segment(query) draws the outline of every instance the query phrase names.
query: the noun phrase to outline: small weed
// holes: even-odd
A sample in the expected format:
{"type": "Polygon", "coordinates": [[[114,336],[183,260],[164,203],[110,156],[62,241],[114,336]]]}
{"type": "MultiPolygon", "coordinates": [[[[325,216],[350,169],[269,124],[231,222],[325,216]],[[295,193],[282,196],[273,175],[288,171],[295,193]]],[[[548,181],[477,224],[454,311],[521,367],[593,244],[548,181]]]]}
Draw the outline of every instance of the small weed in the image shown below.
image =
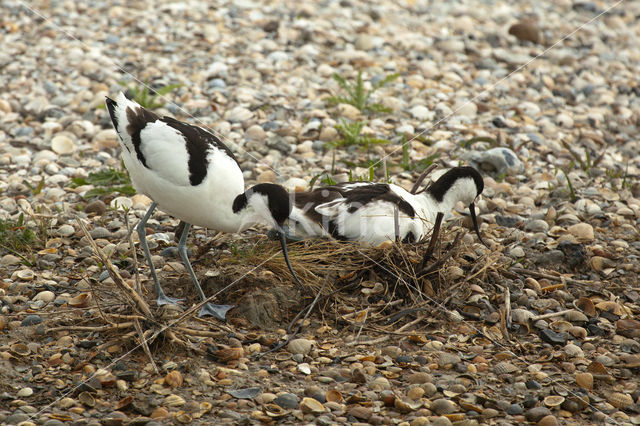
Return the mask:
{"type": "Polygon", "coordinates": [[[27,228],[24,222],[24,214],[21,213],[17,221],[4,220],[0,219],[0,248],[20,257],[27,265],[33,264],[22,253],[31,253],[33,244],[36,242],[36,235],[33,230],[27,228]]]}
{"type": "Polygon", "coordinates": [[[578,198],[575,193],[574,188],[571,181],[569,177],[569,169],[563,169],[563,172],[566,179],[569,190],[570,196],[571,201],[575,203],[576,202],[578,198]]]}
{"type": "Polygon", "coordinates": [[[337,183],[333,178],[331,174],[326,172],[323,172],[312,177],[312,178],[309,183],[309,189],[312,190],[314,185],[315,185],[318,180],[323,184],[328,186],[333,185],[337,183]]]}
{"type": "Polygon", "coordinates": [[[372,145],[379,144],[389,144],[388,140],[370,137],[361,134],[366,122],[359,121],[350,123],[342,119],[342,123],[335,126],[342,138],[328,143],[328,145],[334,148],[348,146],[357,146],[362,147],[368,150],[372,145]]]}
{"type": "Polygon", "coordinates": [[[181,84],[171,84],[163,86],[157,89],[151,89],[147,80],[145,83],[140,86],[129,86],[124,82],[118,83],[126,87],[133,100],[145,108],[152,109],[163,107],[165,103],[162,99],[163,96],[182,86],[181,84]]]}
{"type": "Polygon", "coordinates": [[[568,150],[571,155],[574,159],[577,164],[579,164],[581,169],[585,171],[589,171],[592,168],[597,166],[604,157],[605,151],[604,151],[594,160],[592,160],[590,151],[587,149],[585,149],[585,155],[584,159],[575,151],[573,149],[566,141],[562,141],[563,147],[568,150]]]}
{"type": "Polygon", "coordinates": [[[42,190],[45,186],[45,178],[43,175],[41,179],[36,186],[31,185],[27,180],[23,180],[23,182],[30,190],[34,196],[40,194],[42,190]]]}
{"type": "Polygon", "coordinates": [[[403,135],[402,144],[402,158],[400,163],[394,164],[401,167],[406,171],[416,171],[421,172],[427,169],[440,155],[439,153],[435,153],[427,157],[417,161],[413,161],[410,156],[410,146],[403,135]]]}
{"type": "Polygon", "coordinates": [[[629,165],[627,161],[624,173],[623,171],[608,169],[605,172],[607,176],[611,179],[610,183],[614,190],[631,188],[632,185],[630,181],[628,181],[628,169],[629,165]],[[622,179],[620,186],[620,188],[618,188],[616,181],[618,179],[622,179]]]}
{"type": "Polygon", "coordinates": [[[334,79],[347,94],[347,96],[332,96],[328,98],[328,104],[333,105],[341,103],[349,104],[355,107],[362,112],[366,111],[377,112],[390,112],[391,110],[378,103],[370,103],[369,101],[372,94],[377,90],[399,77],[397,73],[389,75],[377,82],[372,84],[372,88],[366,91],[362,77],[362,71],[359,71],[355,83],[350,83],[343,77],[336,73],[332,74],[334,79]]]}
{"type": "Polygon", "coordinates": [[[72,178],[72,187],[76,187],[84,185],[94,185],[94,188],[86,192],[83,198],[90,198],[115,193],[119,193],[125,195],[134,195],[136,192],[131,183],[130,177],[126,171],[117,170],[113,168],[100,171],[94,173],[90,173],[87,178],[72,178]]]}

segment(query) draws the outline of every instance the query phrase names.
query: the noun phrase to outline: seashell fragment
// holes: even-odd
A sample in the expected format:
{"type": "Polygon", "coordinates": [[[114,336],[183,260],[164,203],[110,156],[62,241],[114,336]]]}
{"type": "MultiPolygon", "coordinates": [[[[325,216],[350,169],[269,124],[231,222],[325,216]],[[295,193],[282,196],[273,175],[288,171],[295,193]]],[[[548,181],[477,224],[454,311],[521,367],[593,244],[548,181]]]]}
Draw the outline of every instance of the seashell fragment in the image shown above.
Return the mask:
{"type": "Polygon", "coordinates": [[[618,303],[611,301],[603,301],[603,302],[596,303],[595,308],[601,311],[605,311],[613,314],[619,316],[623,316],[624,312],[622,308],[618,303]]]}
{"type": "Polygon", "coordinates": [[[26,344],[20,343],[15,343],[10,346],[10,352],[14,355],[24,357],[28,356],[31,352],[29,348],[26,344]]]}
{"type": "Polygon", "coordinates": [[[559,406],[565,401],[565,397],[557,395],[550,395],[546,397],[545,396],[544,403],[547,407],[554,408],[559,406]]]}
{"type": "Polygon", "coordinates": [[[331,389],[326,392],[325,397],[325,398],[327,402],[331,402],[342,403],[344,400],[342,395],[340,391],[333,389],[331,389]]]}
{"type": "Polygon", "coordinates": [[[81,392],[78,396],[78,400],[83,404],[89,407],[93,407],[97,404],[96,403],[95,399],[91,393],[84,391],[85,392],[81,392]]]}
{"type": "Polygon", "coordinates": [[[633,398],[629,395],[619,392],[613,392],[607,397],[607,401],[612,405],[617,408],[622,409],[626,409],[631,406],[634,402],[633,398]]]}
{"type": "Polygon", "coordinates": [[[68,304],[73,307],[78,308],[82,308],[88,306],[92,299],[92,294],[90,293],[81,293],[74,297],[70,299],[69,298],[68,304]]]}
{"type": "Polygon", "coordinates": [[[588,390],[592,390],[593,389],[594,379],[592,374],[588,372],[580,372],[575,374],[575,379],[577,384],[583,388],[588,390]]]}
{"type": "Polygon", "coordinates": [[[319,414],[323,413],[327,410],[322,403],[313,398],[305,397],[300,403],[300,408],[303,413],[319,414]]]}

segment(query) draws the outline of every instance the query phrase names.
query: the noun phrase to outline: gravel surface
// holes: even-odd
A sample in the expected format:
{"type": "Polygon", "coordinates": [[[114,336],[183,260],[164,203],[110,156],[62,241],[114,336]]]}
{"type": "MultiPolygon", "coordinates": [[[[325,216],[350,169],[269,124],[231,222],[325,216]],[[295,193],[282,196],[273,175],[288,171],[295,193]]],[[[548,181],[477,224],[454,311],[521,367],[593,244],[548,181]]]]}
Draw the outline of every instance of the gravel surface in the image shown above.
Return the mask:
{"type": "MultiPolygon", "coordinates": [[[[0,1],[0,380],[0,420],[6,424],[75,424],[256,423],[265,422],[333,424],[509,424],[526,421],[544,425],[598,423],[640,424],[640,279],[640,81],[640,2],[552,1],[504,3],[468,0],[454,2],[349,0],[309,2],[232,1],[136,2],[0,1]],[[128,232],[151,202],[146,196],[107,191],[98,197],[88,191],[106,188],[89,179],[92,172],[121,168],[118,143],[103,103],[106,96],[145,81],[155,89],[180,84],[155,111],[212,128],[236,154],[248,184],[274,181],[296,191],[324,172],[339,181],[370,174],[365,162],[374,162],[377,179],[384,179],[384,167],[393,181],[409,189],[430,160],[442,169],[464,163],[476,165],[485,175],[485,191],[477,205],[486,249],[467,234],[460,241],[467,255],[453,256],[439,271],[451,294],[434,294],[426,317],[424,307],[383,328],[366,326],[378,317],[375,279],[344,295],[358,310],[328,303],[304,322],[300,334],[283,349],[257,358],[285,336],[287,325],[300,310],[300,298],[285,279],[264,268],[250,274],[251,282],[274,285],[261,295],[283,314],[264,321],[233,311],[227,324],[188,318],[188,329],[169,328],[146,348],[139,347],[138,333],[148,337],[181,312],[156,312],[151,293],[144,296],[153,310],[153,322],[128,304],[79,224],[112,261],[126,284],[135,284],[138,269],[146,289],[152,289],[145,263],[135,268],[128,232]],[[360,110],[346,103],[332,104],[329,97],[344,94],[334,73],[353,83],[360,70],[367,90],[394,72],[399,75],[370,96],[387,111],[360,110]],[[362,135],[388,141],[365,149],[353,146],[333,149],[327,143],[340,139],[339,124],[363,120],[362,135]],[[493,267],[478,276],[477,260],[493,267]]],[[[195,303],[173,242],[177,220],[159,212],[148,222],[153,259],[168,287],[195,303]]],[[[221,275],[214,260],[224,266],[258,238],[257,233],[222,238],[199,228],[190,239],[198,275],[214,281],[221,275]]],[[[399,307],[414,303],[400,298],[399,307]]]]}

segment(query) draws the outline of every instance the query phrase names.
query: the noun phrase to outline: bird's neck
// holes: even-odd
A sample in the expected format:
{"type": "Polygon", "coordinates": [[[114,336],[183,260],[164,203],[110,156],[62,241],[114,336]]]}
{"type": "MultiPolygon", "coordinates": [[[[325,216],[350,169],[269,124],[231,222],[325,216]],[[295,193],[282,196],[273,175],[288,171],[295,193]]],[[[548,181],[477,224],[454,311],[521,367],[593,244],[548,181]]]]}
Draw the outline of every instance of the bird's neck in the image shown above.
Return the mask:
{"type": "Polygon", "coordinates": [[[441,201],[439,201],[427,190],[425,190],[418,199],[424,210],[427,217],[430,221],[434,220],[438,212],[447,213],[451,211],[455,206],[458,200],[455,195],[450,190],[446,193],[441,201]]]}

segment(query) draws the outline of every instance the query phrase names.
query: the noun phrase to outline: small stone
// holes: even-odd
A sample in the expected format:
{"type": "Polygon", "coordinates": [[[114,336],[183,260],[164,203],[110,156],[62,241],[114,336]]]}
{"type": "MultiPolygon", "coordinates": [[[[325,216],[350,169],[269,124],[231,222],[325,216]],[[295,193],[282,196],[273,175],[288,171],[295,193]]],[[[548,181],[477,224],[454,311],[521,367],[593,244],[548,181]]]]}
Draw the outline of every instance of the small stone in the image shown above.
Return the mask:
{"type": "Polygon", "coordinates": [[[469,161],[477,168],[498,174],[499,175],[516,175],[522,173],[524,170],[524,165],[515,152],[508,148],[502,147],[498,147],[483,151],[477,151],[469,154],[469,161]]]}
{"type": "Polygon", "coordinates": [[[549,230],[549,226],[547,222],[543,220],[539,219],[535,219],[537,220],[532,220],[528,221],[525,225],[525,231],[532,232],[546,232],[549,230]]]}
{"type": "Polygon", "coordinates": [[[265,171],[264,171],[258,175],[257,180],[260,183],[275,183],[277,177],[274,171],[272,170],[267,170],[265,171]]]}
{"type": "Polygon", "coordinates": [[[525,412],[525,418],[530,422],[537,422],[546,416],[551,415],[551,411],[546,407],[538,406],[539,407],[534,407],[530,409],[525,412]]]}
{"type": "Polygon", "coordinates": [[[100,131],[94,136],[92,140],[92,144],[93,148],[99,151],[107,149],[113,149],[119,147],[119,138],[115,130],[116,129],[105,129],[100,131]]]}
{"type": "Polygon", "coordinates": [[[549,329],[544,329],[540,331],[539,335],[542,340],[547,343],[554,344],[560,344],[564,345],[568,338],[567,332],[555,332],[549,329]]]}
{"type": "Polygon", "coordinates": [[[410,111],[409,111],[412,116],[417,119],[421,121],[425,121],[434,117],[434,112],[430,110],[426,107],[422,105],[417,105],[413,107],[412,107],[410,111]]]}
{"type": "Polygon", "coordinates": [[[367,51],[373,48],[373,42],[372,37],[367,34],[362,33],[357,36],[354,45],[357,50],[367,51]]]}
{"type": "Polygon", "coordinates": [[[408,383],[413,384],[421,384],[428,383],[432,382],[432,378],[431,375],[425,372],[415,372],[408,376],[407,381],[408,383]]]}
{"type": "Polygon", "coordinates": [[[225,115],[226,120],[233,122],[242,122],[246,121],[250,119],[254,116],[253,112],[246,108],[238,106],[228,111],[225,115]]]}
{"type": "Polygon", "coordinates": [[[537,424],[539,426],[557,426],[558,422],[555,416],[551,415],[547,415],[540,419],[537,424]]]}
{"type": "Polygon", "coordinates": [[[509,28],[508,33],[514,36],[518,39],[522,41],[529,41],[536,44],[540,43],[540,33],[537,27],[536,23],[530,20],[524,20],[515,24],[514,24],[509,28]]]}
{"type": "Polygon", "coordinates": [[[263,141],[266,137],[266,133],[262,127],[258,125],[251,125],[245,132],[245,137],[250,140],[259,141],[263,141]]]}
{"type": "Polygon", "coordinates": [[[572,235],[576,237],[580,242],[590,242],[594,240],[594,230],[591,224],[585,223],[578,223],[567,228],[568,232],[572,235]]]}
{"type": "Polygon", "coordinates": [[[8,425],[16,425],[26,421],[30,418],[28,414],[22,413],[15,413],[3,419],[2,423],[8,425]]]}
{"type": "Polygon", "coordinates": [[[96,227],[90,231],[90,236],[94,239],[107,238],[111,238],[112,234],[109,230],[103,227],[96,227]]]}
{"type": "Polygon", "coordinates": [[[31,315],[27,315],[23,320],[21,323],[21,326],[30,326],[39,324],[43,322],[43,318],[38,315],[33,314],[31,315]]]}
{"type": "Polygon", "coordinates": [[[16,393],[17,397],[22,398],[28,397],[32,396],[34,392],[32,388],[28,387],[26,387],[21,389],[16,393]]]}
{"type": "Polygon", "coordinates": [[[574,121],[569,115],[564,113],[561,113],[556,116],[555,120],[557,125],[564,128],[572,128],[574,125],[574,121]]]}
{"type": "Polygon", "coordinates": [[[388,356],[395,359],[396,358],[402,354],[402,350],[400,347],[396,346],[386,346],[381,349],[381,354],[384,356],[388,356]]]}
{"type": "Polygon", "coordinates": [[[359,405],[354,405],[348,410],[348,414],[358,419],[363,420],[369,420],[372,415],[372,411],[371,408],[359,405]]]}
{"type": "Polygon", "coordinates": [[[523,407],[519,404],[512,404],[506,409],[507,414],[514,415],[519,415],[523,413],[524,412],[523,407]]]}
{"type": "Polygon", "coordinates": [[[69,136],[63,135],[59,135],[54,137],[51,141],[51,149],[56,153],[60,155],[64,155],[73,153],[77,149],[73,141],[69,136]]]}
{"type": "Polygon", "coordinates": [[[277,397],[273,402],[277,405],[283,408],[287,408],[291,409],[298,408],[299,404],[298,403],[297,396],[288,392],[277,397]]]}
{"type": "Polygon", "coordinates": [[[509,250],[509,256],[511,256],[513,258],[521,258],[525,256],[525,253],[522,247],[520,247],[516,246],[509,250]]]}
{"type": "Polygon", "coordinates": [[[493,408],[486,408],[482,410],[481,415],[484,418],[493,418],[498,416],[499,415],[499,411],[493,408]]]}
{"type": "Polygon", "coordinates": [[[584,353],[582,349],[578,346],[574,344],[567,344],[564,349],[564,350],[568,357],[572,358],[576,358],[576,357],[580,358],[584,357],[584,353]]]}
{"type": "Polygon", "coordinates": [[[32,300],[36,301],[40,300],[46,303],[48,303],[52,302],[55,298],[55,294],[51,291],[41,291],[35,296],[34,296],[32,300]]]}
{"type": "Polygon", "coordinates": [[[0,260],[0,265],[7,266],[15,265],[20,263],[23,261],[19,258],[11,254],[5,254],[0,260]]]}
{"type": "Polygon", "coordinates": [[[378,391],[383,390],[387,390],[391,388],[391,385],[388,379],[382,376],[379,376],[371,380],[369,384],[369,388],[372,390],[378,391]]]}
{"type": "Polygon", "coordinates": [[[450,401],[446,399],[441,398],[434,400],[431,404],[430,409],[437,414],[440,415],[453,413],[456,409],[454,404],[450,401]]]}
{"type": "Polygon", "coordinates": [[[321,131],[320,132],[319,139],[326,142],[336,140],[338,137],[338,131],[333,127],[323,127],[321,131]]]}
{"type": "Polygon", "coordinates": [[[94,213],[99,216],[105,215],[107,207],[105,203],[101,200],[96,200],[89,203],[85,206],[84,211],[87,213],[94,213]]]}
{"type": "Polygon", "coordinates": [[[72,226],[68,224],[64,224],[57,229],[56,234],[59,236],[64,237],[68,237],[74,234],[75,230],[72,226]]]}
{"type": "Polygon", "coordinates": [[[305,339],[299,338],[301,339],[294,339],[289,342],[287,346],[288,351],[293,354],[299,354],[308,355],[312,348],[315,342],[312,340],[305,339]]]}
{"type": "Polygon", "coordinates": [[[358,119],[361,115],[361,111],[353,105],[341,103],[337,107],[339,115],[340,115],[350,120],[354,121],[358,119]]]}

